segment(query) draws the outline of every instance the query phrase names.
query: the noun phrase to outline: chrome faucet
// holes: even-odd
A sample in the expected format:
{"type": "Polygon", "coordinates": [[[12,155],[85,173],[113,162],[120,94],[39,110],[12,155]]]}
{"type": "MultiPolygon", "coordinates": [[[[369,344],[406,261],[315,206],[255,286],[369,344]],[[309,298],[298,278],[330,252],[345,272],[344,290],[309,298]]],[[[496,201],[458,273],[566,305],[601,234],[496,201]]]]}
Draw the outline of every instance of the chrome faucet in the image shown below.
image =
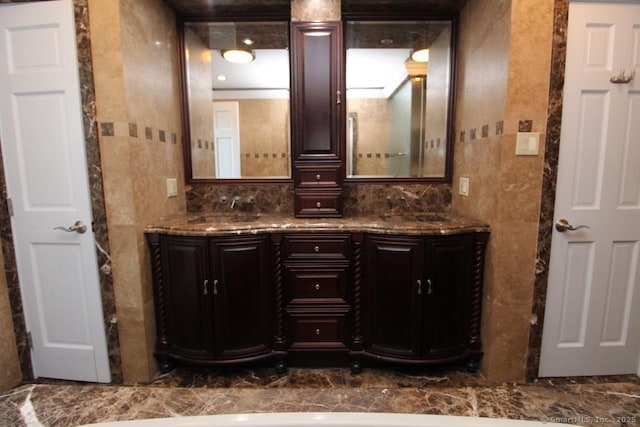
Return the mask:
{"type": "Polygon", "coordinates": [[[240,196],[234,196],[232,200],[231,205],[230,204],[231,209],[234,209],[236,205],[240,200],[240,196]]]}

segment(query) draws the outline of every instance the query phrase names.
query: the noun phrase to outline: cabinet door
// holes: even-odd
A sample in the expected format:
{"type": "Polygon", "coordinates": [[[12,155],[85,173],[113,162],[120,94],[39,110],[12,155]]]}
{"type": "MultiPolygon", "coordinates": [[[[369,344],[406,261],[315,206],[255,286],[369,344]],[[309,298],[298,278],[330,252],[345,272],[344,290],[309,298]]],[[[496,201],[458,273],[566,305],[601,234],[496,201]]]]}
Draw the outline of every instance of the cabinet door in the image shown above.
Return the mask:
{"type": "Polygon", "coordinates": [[[167,349],[169,353],[181,356],[207,359],[213,355],[213,345],[211,323],[212,309],[210,296],[207,288],[208,270],[208,253],[207,240],[203,238],[195,238],[172,236],[161,236],[161,252],[163,267],[163,285],[167,324],[167,349]]]}
{"type": "Polygon", "coordinates": [[[424,334],[424,357],[431,359],[437,359],[463,353],[469,349],[469,326],[470,296],[473,262],[473,235],[439,237],[427,240],[426,258],[427,262],[427,285],[424,334]]]}
{"type": "Polygon", "coordinates": [[[213,278],[215,338],[216,358],[221,359],[233,359],[258,355],[270,351],[273,338],[272,329],[273,320],[272,316],[274,304],[271,291],[272,278],[268,248],[267,236],[237,237],[229,239],[215,239],[211,241],[211,263],[213,267],[213,278]]]}
{"type": "Polygon", "coordinates": [[[341,22],[322,22],[316,23],[298,22],[291,24],[292,50],[292,112],[293,148],[294,160],[341,160],[343,148],[343,133],[342,103],[343,95],[341,22]]]}
{"type": "Polygon", "coordinates": [[[424,248],[423,239],[408,237],[381,237],[369,236],[365,242],[365,277],[366,289],[364,294],[365,322],[365,347],[368,352],[390,357],[415,358],[420,356],[422,313],[422,294],[424,288],[421,282],[423,278],[424,248]]]}

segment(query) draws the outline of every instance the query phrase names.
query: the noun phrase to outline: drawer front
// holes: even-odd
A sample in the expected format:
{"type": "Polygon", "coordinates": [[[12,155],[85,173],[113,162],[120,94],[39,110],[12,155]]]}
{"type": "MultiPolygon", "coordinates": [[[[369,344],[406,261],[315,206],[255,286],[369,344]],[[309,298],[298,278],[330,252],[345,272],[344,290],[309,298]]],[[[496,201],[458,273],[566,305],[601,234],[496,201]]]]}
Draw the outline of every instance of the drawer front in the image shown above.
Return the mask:
{"type": "Polygon", "coordinates": [[[348,260],[350,248],[350,235],[316,234],[301,234],[299,235],[290,235],[286,237],[285,244],[285,258],[289,260],[316,260],[321,259],[344,260],[348,260]]]}
{"type": "Polygon", "coordinates": [[[339,192],[328,191],[324,192],[319,191],[315,192],[304,192],[300,191],[295,193],[295,211],[297,217],[342,217],[342,194],[339,192]]]}
{"type": "Polygon", "coordinates": [[[346,329],[346,313],[319,313],[298,312],[289,314],[289,348],[294,349],[343,349],[347,348],[347,342],[348,332],[346,329]]]}
{"type": "Polygon", "coordinates": [[[338,187],[339,177],[338,170],[334,169],[301,169],[297,170],[299,186],[302,187],[314,188],[321,187],[329,188],[334,187],[338,187]]]}
{"type": "Polygon", "coordinates": [[[316,268],[304,268],[287,267],[288,276],[287,289],[290,304],[345,304],[347,300],[346,290],[347,274],[346,268],[342,267],[329,267],[320,269],[316,268]]]}

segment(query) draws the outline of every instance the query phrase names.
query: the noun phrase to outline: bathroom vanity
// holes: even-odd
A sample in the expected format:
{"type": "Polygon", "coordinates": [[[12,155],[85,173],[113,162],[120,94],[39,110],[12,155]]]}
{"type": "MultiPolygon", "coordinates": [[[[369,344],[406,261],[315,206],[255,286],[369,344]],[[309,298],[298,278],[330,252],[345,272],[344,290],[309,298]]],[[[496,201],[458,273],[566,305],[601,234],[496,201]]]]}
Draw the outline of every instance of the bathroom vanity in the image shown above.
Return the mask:
{"type": "Polygon", "coordinates": [[[273,360],[278,371],[284,371],[287,366],[350,366],[353,372],[360,372],[364,361],[418,365],[465,361],[469,370],[475,370],[481,356],[480,323],[484,250],[490,232],[487,225],[468,220],[427,213],[320,219],[304,219],[245,213],[227,215],[186,215],[147,226],[146,236],[150,246],[157,328],[156,356],[163,371],[169,370],[173,362],[202,365],[228,365],[273,360]]]}

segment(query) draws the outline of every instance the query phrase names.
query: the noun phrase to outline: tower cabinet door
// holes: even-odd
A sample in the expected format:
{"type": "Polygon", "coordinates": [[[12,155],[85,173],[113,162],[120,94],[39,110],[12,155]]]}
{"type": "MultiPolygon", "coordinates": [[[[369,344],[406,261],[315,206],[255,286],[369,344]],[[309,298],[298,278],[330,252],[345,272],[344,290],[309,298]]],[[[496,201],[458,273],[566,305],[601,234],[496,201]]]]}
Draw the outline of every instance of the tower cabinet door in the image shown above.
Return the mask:
{"type": "Polygon", "coordinates": [[[363,298],[363,305],[365,324],[365,351],[387,357],[413,359],[420,358],[422,326],[422,294],[425,290],[422,282],[424,273],[424,244],[422,238],[386,236],[368,236],[365,241],[365,281],[367,285],[363,298]]]}
{"type": "Polygon", "coordinates": [[[208,249],[207,240],[199,237],[162,236],[160,244],[163,267],[163,290],[164,312],[166,316],[166,339],[167,350],[170,354],[190,358],[207,359],[213,356],[212,321],[212,302],[210,293],[207,287],[209,278],[208,249]]]}
{"type": "Polygon", "coordinates": [[[342,160],[342,129],[341,125],[344,121],[341,107],[343,102],[342,63],[342,34],[340,22],[295,22],[291,24],[292,50],[292,111],[293,147],[294,161],[307,160],[342,160]]]}
{"type": "Polygon", "coordinates": [[[458,235],[426,239],[427,289],[425,302],[424,325],[423,357],[430,359],[438,359],[461,354],[469,349],[469,332],[470,298],[472,276],[474,239],[472,235],[458,235]]]}
{"type": "Polygon", "coordinates": [[[253,236],[211,240],[210,252],[213,275],[212,290],[214,302],[215,350],[217,359],[234,359],[259,355],[270,351],[273,338],[272,330],[274,305],[272,297],[272,272],[270,258],[268,251],[268,236],[253,236]]]}

